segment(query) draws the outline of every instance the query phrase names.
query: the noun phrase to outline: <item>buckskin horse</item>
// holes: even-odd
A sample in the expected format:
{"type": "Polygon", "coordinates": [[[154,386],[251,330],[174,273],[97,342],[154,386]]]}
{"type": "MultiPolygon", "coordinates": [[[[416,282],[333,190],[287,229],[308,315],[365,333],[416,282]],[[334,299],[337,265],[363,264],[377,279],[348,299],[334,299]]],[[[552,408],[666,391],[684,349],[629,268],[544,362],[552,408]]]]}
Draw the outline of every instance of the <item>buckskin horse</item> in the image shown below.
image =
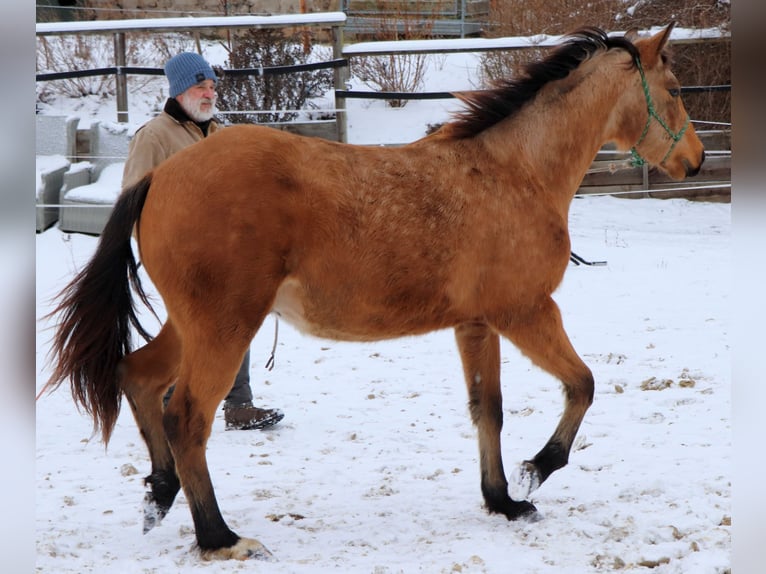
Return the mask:
{"type": "Polygon", "coordinates": [[[107,444],[125,394],[151,457],[151,472],[145,480],[144,531],[158,525],[183,487],[193,517],[197,545],[203,558],[271,558],[270,552],[257,540],[239,536],[227,526],[217,503],[206,460],[206,444],[217,407],[228,392],[246,349],[268,313],[275,313],[307,334],[345,341],[372,341],[453,328],[464,370],[471,419],[477,428],[482,492],[487,510],[514,520],[537,511],[531,502],[510,498],[501,455],[502,410],[499,337],[506,337],[537,365],[563,382],[566,408],[550,439],[534,457],[520,464],[514,480],[525,498],[568,460],[572,443],[595,392],[592,373],[572,348],[552,294],[561,281],[569,260],[568,210],[575,191],[601,146],[609,141],[678,180],[698,173],[705,154],[680,98],[680,84],[671,71],[666,47],[673,25],[651,36],[609,35],[596,28],[584,28],[571,35],[543,60],[528,65],[523,74],[486,90],[456,94],[465,107],[436,132],[400,148],[363,147],[299,136],[259,126],[228,127],[170,158],[120,195],[91,260],[61,292],[52,316],[58,318],[51,349],[52,374],[43,390],[52,390],[68,380],[75,400],[92,418],[107,444]],[[134,294],[147,305],[131,244],[134,235],[142,263],[164,302],[168,318],[154,339],[138,322],[134,294]],[[132,350],[132,330],[147,338],[146,346],[132,350]],[[162,397],[172,383],[176,390],[164,410],[162,397]]]}

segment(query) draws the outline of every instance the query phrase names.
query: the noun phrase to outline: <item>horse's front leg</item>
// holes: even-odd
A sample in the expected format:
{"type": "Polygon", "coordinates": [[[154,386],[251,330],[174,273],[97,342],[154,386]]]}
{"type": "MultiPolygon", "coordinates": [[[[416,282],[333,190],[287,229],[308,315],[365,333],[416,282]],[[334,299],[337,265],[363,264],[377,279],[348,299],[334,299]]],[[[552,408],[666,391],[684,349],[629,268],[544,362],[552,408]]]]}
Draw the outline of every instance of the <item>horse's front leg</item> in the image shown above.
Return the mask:
{"type": "Polygon", "coordinates": [[[459,325],[455,330],[456,338],[462,361],[468,391],[470,413],[474,424],[477,428],[480,454],[481,486],[487,509],[491,512],[504,514],[509,520],[532,513],[537,509],[530,503],[525,501],[513,501],[508,494],[508,485],[504,472],[501,451],[501,440],[500,435],[503,423],[502,396],[500,385],[500,359],[499,336],[485,324],[477,322],[459,325]]]}
{"type": "Polygon", "coordinates": [[[558,307],[551,297],[545,297],[525,312],[518,312],[504,321],[499,321],[496,326],[501,333],[505,335],[535,364],[559,379],[564,386],[565,398],[565,408],[557,428],[542,449],[530,460],[524,462],[514,474],[512,491],[525,498],[537,488],[556,470],[567,464],[571,448],[583,418],[593,400],[594,392],[594,380],[590,370],[576,353],[564,330],[558,307]]]}

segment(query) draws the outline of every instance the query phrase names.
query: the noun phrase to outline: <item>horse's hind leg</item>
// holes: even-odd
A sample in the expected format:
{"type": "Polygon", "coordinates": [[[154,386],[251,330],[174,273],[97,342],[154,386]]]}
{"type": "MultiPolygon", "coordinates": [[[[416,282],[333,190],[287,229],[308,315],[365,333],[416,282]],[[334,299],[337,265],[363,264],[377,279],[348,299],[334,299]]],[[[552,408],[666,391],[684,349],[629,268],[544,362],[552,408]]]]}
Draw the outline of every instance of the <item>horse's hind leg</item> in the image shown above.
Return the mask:
{"type": "Polygon", "coordinates": [[[535,507],[529,502],[512,500],[508,495],[508,485],[503,468],[500,437],[503,421],[500,381],[500,359],[499,336],[484,323],[469,323],[458,326],[455,330],[457,343],[460,351],[469,397],[469,404],[471,417],[478,430],[481,476],[481,487],[488,511],[504,514],[509,520],[535,511],[535,507]]]}
{"type": "Polygon", "coordinates": [[[181,363],[175,388],[164,412],[163,425],[175,459],[176,469],[192,513],[198,546],[204,559],[244,559],[249,558],[270,559],[271,553],[256,540],[241,538],[229,528],[221,515],[208,469],[206,457],[206,444],[210,434],[216,408],[229,392],[253,334],[244,332],[236,326],[236,320],[205,323],[200,316],[195,316],[195,324],[186,326],[181,363]],[[232,331],[216,328],[216,324],[233,325],[232,331]]]}
{"type": "Polygon", "coordinates": [[[163,327],[157,337],[143,347],[125,357],[120,367],[122,388],[130,405],[140,432],[148,448],[152,465],[151,474],[145,478],[145,483],[149,488],[144,501],[144,533],[159,524],[169,510],[180,488],[180,483],[175,470],[175,462],[167,441],[163,424],[162,397],[177,375],[181,354],[180,340],[172,323],[168,321],[163,327]]]}
{"type": "Polygon", "coordinates": [[[594,380],[591,372],[574,350],[564,330],[558,307],[551,297],[546,297],[525,314],[513,316],[508,323],[497,327],[536,365],[560,379],[564,387],[565,397],[565,409],[558,425],[553,434],[541,450],[530,460],[523,463],[515,480],[518,494],[526,497],[549,477],[551,473],[567,464],[570,450],[584,416],[593,400],[594,390],[594,380]]]}

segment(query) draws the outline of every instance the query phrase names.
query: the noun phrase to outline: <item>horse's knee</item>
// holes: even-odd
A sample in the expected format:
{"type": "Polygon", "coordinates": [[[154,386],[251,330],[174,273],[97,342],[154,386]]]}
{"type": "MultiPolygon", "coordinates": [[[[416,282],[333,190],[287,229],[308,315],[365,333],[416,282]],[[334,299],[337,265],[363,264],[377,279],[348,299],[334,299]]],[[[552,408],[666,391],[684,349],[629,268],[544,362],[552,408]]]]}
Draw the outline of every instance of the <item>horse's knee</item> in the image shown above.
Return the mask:
{"type": "Polygon", "coordinates": [[[586,409],[591,405],[594,399],[594,391],[595,387],[593,374],[589,368],[583,364],[578,373],[569,380],[564,382],[568,402],[582,405],[586,409]]]}

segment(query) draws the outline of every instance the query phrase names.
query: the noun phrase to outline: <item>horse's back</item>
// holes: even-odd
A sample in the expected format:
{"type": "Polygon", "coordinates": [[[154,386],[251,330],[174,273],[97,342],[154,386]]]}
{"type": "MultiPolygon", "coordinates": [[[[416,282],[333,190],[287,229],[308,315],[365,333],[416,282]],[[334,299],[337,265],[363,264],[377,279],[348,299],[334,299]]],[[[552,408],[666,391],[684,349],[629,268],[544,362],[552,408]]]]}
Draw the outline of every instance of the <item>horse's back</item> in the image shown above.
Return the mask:
{"type": "Polygon", "coordinates": [[[174,155],[156,168],[142,217],[142,226],[153,231],[142,233],[145,241],[172,242],[175,235],[194,242],[213,240],[223,249],[263,243],[275,236],[308,239],[312,241],[357,243],[367,239],[380,243],[400,241],[391,231],[395,226],[404,235],[443,234],[460,222],[463,204],[442,174],[445,168],[433,167],[426,173],[422,167],[428,158],[428,151],[413,152],[351,145],[292,134],[261,126],[234,126],[223,129],[174,155]]]}

